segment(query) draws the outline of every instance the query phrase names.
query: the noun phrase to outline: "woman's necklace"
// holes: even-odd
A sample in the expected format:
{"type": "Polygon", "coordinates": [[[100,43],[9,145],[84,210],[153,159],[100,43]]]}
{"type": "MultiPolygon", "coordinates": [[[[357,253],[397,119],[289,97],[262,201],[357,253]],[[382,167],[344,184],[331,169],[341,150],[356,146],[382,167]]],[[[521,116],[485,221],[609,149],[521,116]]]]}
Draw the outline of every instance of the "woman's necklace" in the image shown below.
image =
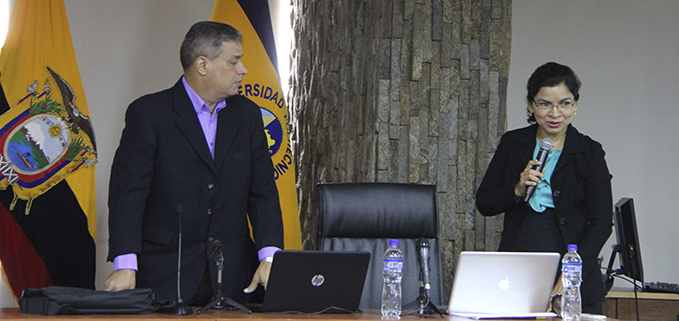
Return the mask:
{"type": "MultiPolygon", "coordinates": [[[[559,150],[563,148],[563,143],[565,140],[566,135],[564,134],[562,137],[555,141],[553,141],[553,148],[548,152],[551,154],[553,149],[554,150],[559,150]],[[558,149],[557,147],[558,145],[558,149]]],[[[538,139],[538,141],[541,141],[541,139],[538,139]]]]}
{"type": "MultiPolygon", "coordinates": [[[[563,149],[563,143],[565,139],[566,135],[563,135],[559,140],[555,141],[553,146],[555,147],[555,148],[553,148],[554,151],[554,149],[559,150],[563,149]],[[558,145],[558,148],[556,148],[557,147],[558,145]]],[[[550,151],[550,155],[552,152],[552,151],[550,151]]]]}

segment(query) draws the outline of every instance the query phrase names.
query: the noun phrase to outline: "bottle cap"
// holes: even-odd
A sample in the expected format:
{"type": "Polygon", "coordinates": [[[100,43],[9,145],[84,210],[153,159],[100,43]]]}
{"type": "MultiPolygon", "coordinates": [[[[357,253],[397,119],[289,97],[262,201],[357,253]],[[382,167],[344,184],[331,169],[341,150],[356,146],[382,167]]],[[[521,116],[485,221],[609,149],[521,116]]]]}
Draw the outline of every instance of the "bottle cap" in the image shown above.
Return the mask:
{"type": "Polygon", "coordinates": [[[399,240],[397,239],[390,239],[389,244],[389,246],[393,247],[397,247],[399,244],[399,240]]]}
{"type": "Polygon", "coordinates": [[[577,244],[569,244],[568,247],[568,251],[577,251],[577,244]]]}

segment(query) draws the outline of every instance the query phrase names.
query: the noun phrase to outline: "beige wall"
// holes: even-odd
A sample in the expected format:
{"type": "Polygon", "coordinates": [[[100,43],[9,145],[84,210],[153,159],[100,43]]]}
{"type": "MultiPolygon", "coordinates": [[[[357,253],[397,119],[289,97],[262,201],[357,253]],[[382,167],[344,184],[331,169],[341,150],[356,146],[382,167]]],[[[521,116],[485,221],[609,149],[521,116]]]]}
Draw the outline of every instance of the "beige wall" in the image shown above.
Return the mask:
{"type": "MultiPolygon", "coordinates": [[[[676,162],[679,157],[675,144],[679,136],[679,25],[676,19],[679,15],[679,0],[651,0],[647,1],[627,0],[515,0],[513,10],[512,51],[508,92],[508,129],[525,126],[525,86],[528,78],[535,68],[548,61],[556,61],[571,66],[581,79],[583,84],[578,111],[572,122],[578,129],[603,144],[612,176],[614,203],[623,197],[634,197],[639,232],[640,244],[646,280],[679,283],[679,235],[676,231],[679,226],[677,184],[679,177],[676,162]]],[[[608,263],[615,237],[614,233],[601,253],[608,263]]],[[[614,286],[631,288],[631,284],[617,280],[614,286]]]]}

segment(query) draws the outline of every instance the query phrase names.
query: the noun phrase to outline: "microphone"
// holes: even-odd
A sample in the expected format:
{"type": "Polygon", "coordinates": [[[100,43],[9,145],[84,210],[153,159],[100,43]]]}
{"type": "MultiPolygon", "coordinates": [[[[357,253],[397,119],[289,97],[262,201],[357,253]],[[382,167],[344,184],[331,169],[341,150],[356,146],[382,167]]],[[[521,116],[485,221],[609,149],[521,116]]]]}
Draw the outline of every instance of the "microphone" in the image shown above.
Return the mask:
{"type": "Polygon", "coordinates": [[[224,296],[221,291],[222,287],[222,277],[224,258],[222,252],[222,245],[220,241],[213,238],[209,238],[207,246],[207,255],[210,261],[215,261],[217,268],[217,292],[211,301],[206,305],[197,311],[197,314],[201,314],[211,308],[222,309],[226,307],[227,305],[231,307],[237,308],[250,314],[253,312],[250,309],[228,297],[224,296]]]}
{"type": "MultiPolygon", "coordinates": [[[[554,145],[553,140],[549,138],[545,138],[540,141],[539,146],[540,144],[540,149],[538,152],[537,159],[542,163],[539,165],[535,165],[531,168],[539,172],[543,170],[545,162],[549,153],[552,149],[554,145]]],[[[523,202],[528,202],[530,198],[533,194],[535,190],[536,186],[529,186],[525,197],[523,202]]]]}
{"type": "Polygon", "coordinates": [[[157,312],[166,314],[179,315],[189,315],[193,313],[192,308],[188,304],[184,303],[181,294],[181,288],[180,284],[181,276],[181,261],[182,239],[182,221],[183,207],[180,203],[176,207],[176,211],[179,217],[178,222],[178,243],[177,278],[177,301],[166,306],[162,306],[157,312]]]}
{"type": "Polygon", "coordinates": [[[430,294],[431,286],[429,272],[429,244],[427,240],[423,238],[419,238],[417,244],[417,246],[419,255],[421,272],[422,272],[422,282],[424,289],[424,294],[427,299],[430,298],[430,294]]]}
{"type": "Polygon", "coordinates": [[[419,238],[417,241],[417,247],[420,265],[422,279],[421,280],[420,295],[415,302],[419,303],[419,308],[417,311],[421,316],[425,313],[437,313],[442,319],[444,316],[443,314],[431,300],[431,296],[430,294],[431,290],[429,260],[429,250],[430,248],[428,240],[424,238],[419,238]]]}

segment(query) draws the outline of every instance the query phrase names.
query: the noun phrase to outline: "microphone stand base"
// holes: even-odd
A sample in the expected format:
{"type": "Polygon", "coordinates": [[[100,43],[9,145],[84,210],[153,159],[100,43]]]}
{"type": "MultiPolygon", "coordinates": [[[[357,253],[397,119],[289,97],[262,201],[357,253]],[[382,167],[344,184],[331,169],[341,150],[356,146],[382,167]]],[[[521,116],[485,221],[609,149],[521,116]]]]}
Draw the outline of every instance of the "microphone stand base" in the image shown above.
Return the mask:
{"type": "Polygon", "coordinates": [[[226,307],[233,307],[248,313],[250,315],[252,311],[243,305],[225,296],[220,295],[217,296],[210,302],[199,310],[198,309],[197,314],[201,314],[211,308],[219,309],[223,309],[226,307]]]}
{"type": "Polygon", "coordinates": [[[156,311],[157,313],[173,315],[190,315],[193,313],[193,309],[187,304],[174,302],[166,306],[162,306],[156,311]]]}
{"type": "Polygon", "coordinates": [[[416,307],[415,310],[420,312],[412,315],[417,315],[420,317],[424,317],[424,314],[438,314],[442,318],[444,318],[444,314],[440,310],[433,302],[431,302],[429,298],[425,296],[420,296],[414,301],[404,306],[404,307],[416,307]]]}
{"type": "Polygon", "coordinates": [[[441,318],[444,318],[444,315],[436,305],[430,301],[427,301],[427,305],[423,307],[420,313],[420,315],[424,313],[431,314],[436,314],[440,315],[441,318]]]}

